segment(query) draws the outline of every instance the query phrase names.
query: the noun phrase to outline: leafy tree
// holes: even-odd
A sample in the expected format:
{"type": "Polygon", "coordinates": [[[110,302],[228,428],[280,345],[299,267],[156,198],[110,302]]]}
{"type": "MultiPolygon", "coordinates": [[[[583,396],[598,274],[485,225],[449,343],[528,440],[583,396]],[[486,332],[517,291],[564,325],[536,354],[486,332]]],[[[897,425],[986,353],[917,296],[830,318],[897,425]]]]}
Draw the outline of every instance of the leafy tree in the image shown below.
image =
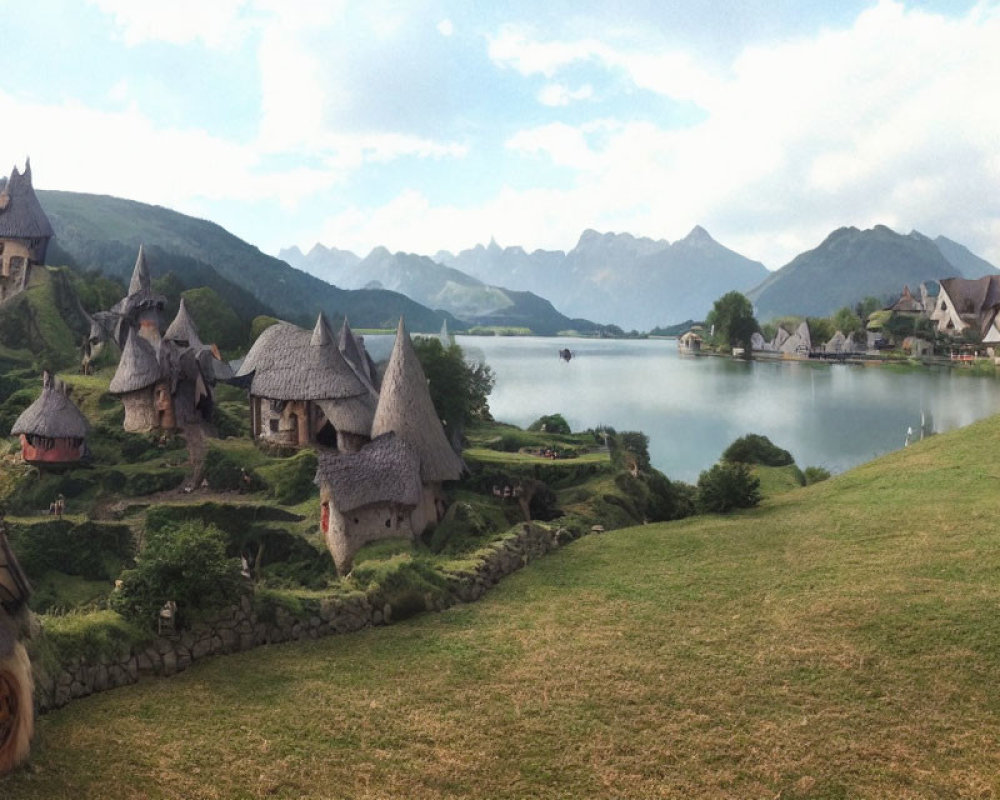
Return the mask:
{"type": "Polygon", "coordinates": [[[739,462],[720,462],[710,469],[701,473],[697,485],[697,504],[700,510],[711,513],[724,513],[739,508],[747,508],[757,505],[761,500],[760,482],[747,464],[739,462]]]}
{"type": "Polygon", "coordinates": [[[150,627],[155,623],[157,613],[166,601],[174,600],[178,605],[181,619],[205,610],[222,607],[236,598],[240,583],[238,561],[225,557],[226,540],[224,533],[213,525],[205,526],[199,521],[190,521],[173,528],[165,528],[148,534],[149,538],[135,568],[122,572],[121,585],[111,596],[111,607],[131,621],[150,627]]]}
{"type": "Polygon", "coordinates": [[[183,292],[186,306],[197,328],[200,337],[205,344],[216,344],[222,351],[231,351],[247,344],[247,328],[227,302],[213,289],[206,287],[201,287],[183,292]]]}
{"type": "Polygon", "coordinates": [[[756,434],[748,434],[733,441],[722,454],[721,461],[734,463],[757,464],[778,467],[793,464],[794,460],[790,452],[774,445],[768,437],[756,434]]]}
{"type": "Polygon", "coordinates": [[[544,415],[529,425],[528,431],[543,431],[548,433],[565,434],[570,434],[571,430],[570,426],[562,415],[558,414],[544,415]]]}
{"type": "Polygon", "coordinates": [[[877,298],[869,296],[856,304],[855,311],[863,324],[867,323],[869,316],[883,307],[883,303],[877,298]]]}
{"type": "Polygon", "coordinates": [[[864,324],[856,311],[846,306],[838,310],[832,315],[831,320],[835,329],[840,331],[846,336],[852,333],[861,333],[864,329],[864,324]]]}
{"type": "Polygon", "coordinates": [[[833,337],[837,330],[831,320],[827,318],[822,318],[810,317],[806,319],[810,332],[810,337],[814,347],[816,347],[828,341],[833,337]]]}
{"type": "Polygon", "coordinates": [[[489,366],[480,362],[470,364],[466,362],[462,348],[456,344],[445,347],[437,337],[418,337],[413,340],[414,347],[428,382],[428,387],[436,410],[448,430],[453,445],[458,445],[465,426],[475,420],[491,420],[488,402],[488,397],[495,383],[495,375],[489,366]]]}
{"type": "Polygon", "coordinates": [[[816,466],[809,466],[802,471],[807,485],[811,485],[828,479],[831,477],[831,473],[825,468],[816,466]]]}
{"type": "Polygon", "coordinates": [[[716,300],[706,320],[707,325],[714,328],[714,337],[717,342],[721,342],[732,347],[744,347],[744,356],[749,359],[751,352],[751,336],[759,330],[759,325],[753,314],[753,308],[749,299],[738,291],[731,291],[716,300]]]}

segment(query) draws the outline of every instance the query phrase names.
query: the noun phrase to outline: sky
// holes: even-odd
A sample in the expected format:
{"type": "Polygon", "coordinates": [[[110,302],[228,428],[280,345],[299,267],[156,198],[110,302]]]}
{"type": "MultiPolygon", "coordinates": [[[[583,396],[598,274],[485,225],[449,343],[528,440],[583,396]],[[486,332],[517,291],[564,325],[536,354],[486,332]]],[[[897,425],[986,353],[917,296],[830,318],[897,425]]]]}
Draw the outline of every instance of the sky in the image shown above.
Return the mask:
{"type": "Polygon", "coordinates": [[[488,243],[568,251],[587,228],[676,241],[699,224],[725,245],[776,270],[841,226],[887,225],[898,231],[948,236],[1000,266],[1000,0],[837,0],[602,0],[503,0],[499,2],[339,0],[0,0],[5,33],[0,59],[0,175],[30,156],[35,187],[124,196],[211,220],[270,254],[295,244],[307,252],[316,242],[365,255],[376,246],[428,255],[488,243]]]}

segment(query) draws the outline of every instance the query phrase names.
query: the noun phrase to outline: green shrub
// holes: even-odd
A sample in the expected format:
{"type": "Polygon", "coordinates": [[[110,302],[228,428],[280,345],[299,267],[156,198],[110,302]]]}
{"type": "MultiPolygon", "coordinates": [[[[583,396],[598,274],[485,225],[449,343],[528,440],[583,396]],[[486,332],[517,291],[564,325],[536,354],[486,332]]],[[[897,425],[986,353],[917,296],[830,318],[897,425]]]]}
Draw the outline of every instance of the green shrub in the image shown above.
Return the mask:
{"type": "Polygon", "coordinates": [[[790,465],[795,462],[792,456],[788,451],[777,447],[766,436],[755,434],[749,434],[735,440],[722,454],[721,460],[725,462],[738,462],[748,464],[757,464],[777,467],[790,465]]]}
{"type": "Polygon", "coordinates": [[[700,474],[697,486],[697,503],[700,510],[711,513],[725,513],[734,509],[751,507],[757,505],[761,499],[759,479],[754,475],[747,464],[740,462],[729,462],[723,461],[700,474]]]}
{"type": "Polygon", "coordinates": [[[291,458],[262,470],[270,486],[271,494],[280,505],[293,505],[304,501],[317,491],[314,481],[318,464],[316,453],[310,449],[301,451],[291,458]]]}
{"type": "Polygon", "coordinates": [[[825,468],[816,466],[809,466],[804,469],[803,473],[806,485],[811,485],[828,479],[831,477],[831,473],[825,468]]]}
{"type": "Polygon", "coordinates": [[[248,416],[243,408],[244,413],[238,413],[230,404],[224,405],[217,402],[213,407],[211,420],[220,438],[245,438],[250,436],[250,426],[248,416]]]}
{"type": "Polygon", "coordinates": [[[131,497],[144,496],[177,488],[185,480],[186,472],[181,469],[167,469],[160,471],[149,471],[135,472],[127,476],[125,483],[121,490],[124,495],[131,497]]]}
{"type": "Polygon", "coordinates": [[[178,623],[185,624],[198,614],[233,603],[237,598],[241,583],[239,561],[226,556],[226,537],[219,529],[211,525],[206,527],[194,521],[147,534],[147,541],[134,569],[124,571],[121,576],[122,585],[111,595],[111,607],[125,618],[139,625],[151,627],[155,624],[158,612],[165,602],[172,600],[178,604],[178,623]]]}
{"type": "Polygon", "coordinates": [[[529,431],[543,431],[547,433],[564,434],[570,434],[571,430],[569,425],[565,419],[561,414],[556,413],[551,415],[545,415],[534,421],[528,428],[529,431]]]}
{"type": "Polygon", "coordinates": [[[393,619],[403,619],[432,607],[437,602],[451,602],[447,578],[431,564],[407,554],[402,554],[386,560],[361,562],[355,565],[351,573],[351,580],[363,591],[372,592],[376,607],[386,603],[391,606],[393,619]]]}
{"type": "Polygon", "coordinates": [[[208,451],[205,458],[203,476],[213,490],[220,491],[256,491],[263,487],[263,483],[253,470],[247,469],[228,452],[213,448],[208,451]]]}
{"type": "Polygon", "coordinates": [[[134,544],[131,532],[127,525],[87,521],[76,526],[68,519],[52,519],[28,525],[8,523],[12,546],[22,567],[31,580],[53,569],[69,575],[79,575],[90,580],[113,580],[124,564],[130,563],[134,556],[134,544]]]}
{"type": "Polygon", "coordinates": [[[485,503],[474,503],[459,501],[451,505],[440,523],[430,532],[427,544],[431,552],[452,555],[468,552],[475,549],[507,527],[508,523],[501,508],[485,503]]]}

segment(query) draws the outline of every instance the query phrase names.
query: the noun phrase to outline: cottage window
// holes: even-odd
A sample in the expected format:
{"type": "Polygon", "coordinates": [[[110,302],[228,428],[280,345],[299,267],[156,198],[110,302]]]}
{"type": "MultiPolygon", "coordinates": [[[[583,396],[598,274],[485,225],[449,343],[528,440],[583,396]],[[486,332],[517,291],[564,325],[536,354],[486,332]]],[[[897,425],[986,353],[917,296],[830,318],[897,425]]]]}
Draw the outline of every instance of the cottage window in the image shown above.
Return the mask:
{"type": "Polygon", "coordinates": [[[391,518],[387,518],[385,521],[385,527],[387,528],[391,528],[391,518]]]}
{"type": "Polygon", "coordinates": [[[279,429],[279,420],[276,418],[271,418],[269,421],[269,428],[271,433],[277,433],[279,429]]]}

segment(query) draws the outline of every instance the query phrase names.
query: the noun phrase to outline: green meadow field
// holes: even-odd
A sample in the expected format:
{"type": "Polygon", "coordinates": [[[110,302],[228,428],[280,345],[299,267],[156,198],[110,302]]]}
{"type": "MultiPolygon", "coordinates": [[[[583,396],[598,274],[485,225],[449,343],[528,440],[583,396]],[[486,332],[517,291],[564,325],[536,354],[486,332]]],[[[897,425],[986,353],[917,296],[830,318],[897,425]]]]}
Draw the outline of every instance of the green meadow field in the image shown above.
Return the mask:
{"type": "Polygon", "coordinates": [[[1000,417],[930,439],[821,483],[770,497],[756,510],[725,517],[705,516],[588,536],[524,568],[478,602],[352,635],[264,648],[199,664],[179,675],[97,695],[41,717],[31,763],[0,782],[2,800],[69,798],[625,798],[995,798],[1000,790],[1000,417]]]}

